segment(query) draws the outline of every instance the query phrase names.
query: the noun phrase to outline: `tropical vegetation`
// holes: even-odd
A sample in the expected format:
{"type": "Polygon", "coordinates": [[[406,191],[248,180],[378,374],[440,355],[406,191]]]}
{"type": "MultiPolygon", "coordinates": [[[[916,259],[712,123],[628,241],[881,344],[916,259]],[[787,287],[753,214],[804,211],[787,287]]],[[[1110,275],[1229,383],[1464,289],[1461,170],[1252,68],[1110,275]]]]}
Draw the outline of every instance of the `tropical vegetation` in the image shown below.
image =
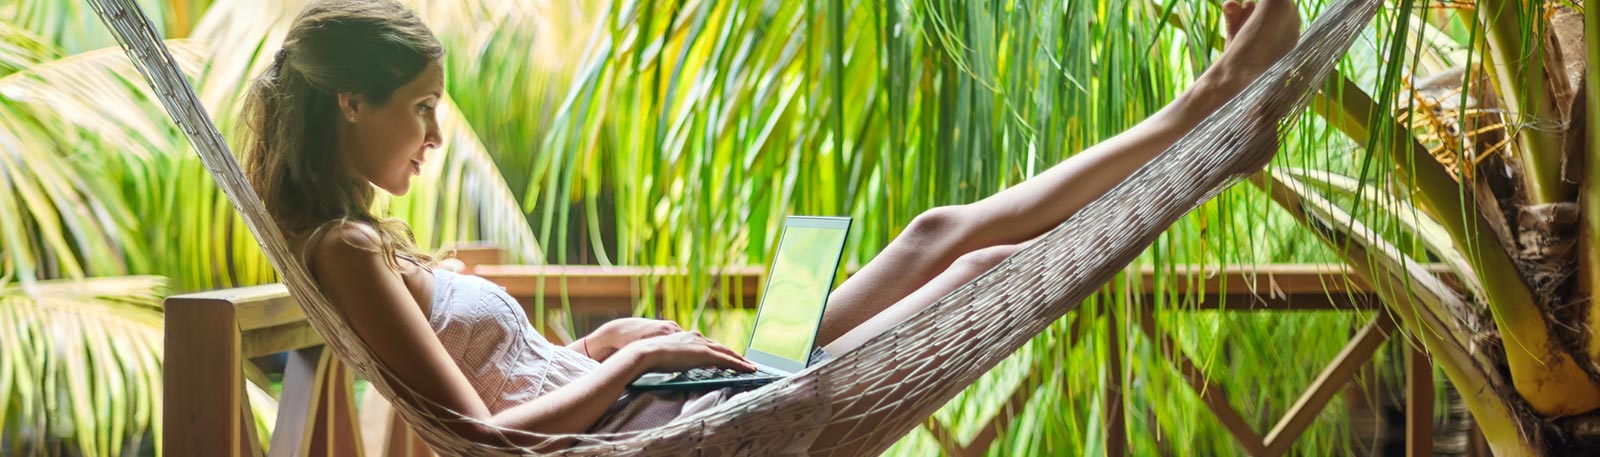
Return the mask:
{"type": "MultiPolygon", "coordinates": [[[[448,143],[407,196],[382,202],[389,212],[410,222],[424,247],[483,239],[510,248],[515,262],[682,266],[696,273],[660,303],[646,297],[636,309],[716,332],[748,320],[746,314],[705,305],[715,266],[765,263],[783,214],[853,215],[847,264],[864,264],[922,210],[973,201],[1022,180],[1137,122],[1179,93],[1220,52],[1219,7],[1206,0],[905,1],[408,0],[447,45],[448,102],[441,111],[448,143]]],[[[1600,226],[1594,165],[1589,77],[1598,20],[1578,2],[1458,1],[1389,1],[1305,115],[1285,126],[1282,151],[1267,172],[1223,194],[1171,228],[1138,263],[1170,274],[1187,266],[1339,262],[1377,288],[1405,331],[1421,342],[1467,405],[1497,452],[1537,454],[1591,444],[1582,432],[1600,405],[1600,339],[1591,336],[1600,263],[1589,234],[1600,226]],[[1450,270],[1443,280],[1418,265],[1438,262],[1450,270]]],[[[0,451],[114,455],[159,452],[161,296],[270,282],[275,278],[251,237],[142,80],[84,3],[67,0],[0,0],[0,451]]],[[[1231,455],[1242,452],[1147,337],[1109,342],[1105,332],[1138,333],[1122,293],[1112,290],[1068,316],[941,410],[936,419],[969,438],[994,414],[1015,414],[992,453],[1099,454],[1106,448],[1102,385],[1123,381],[1132,452],[1231,455]],[[1022,408],[1006,408],[1007,394],[1019,383],[1037,394],[1022,408]],[[1119,368],[1105,363],[1111,351],[1128,361],[1119,368]]],[[[1193,299],[1171,290],[1155,305],[1157,320],[1259,431],[1269,427],[1369,315],[1353,312],[1252,314],[1182,309],[1193,299]]],[[[225,135],[237,137],[237,108],[246,82],[266,66],[301,1],[142,0],[225,135]]],[[[1363,453],[1358,425],[1336,402],[1293,448],[1304,455],[1363,453]]],[[[919,429],[896,446],[896,452],[924,454],[940,450],[932,435],[919,429]]],[[[270,411],[270,386],[257,386],[255,411],[270,411]]],[[[1309,19],[1328,1],[1297,0],[1309,19]]]]}

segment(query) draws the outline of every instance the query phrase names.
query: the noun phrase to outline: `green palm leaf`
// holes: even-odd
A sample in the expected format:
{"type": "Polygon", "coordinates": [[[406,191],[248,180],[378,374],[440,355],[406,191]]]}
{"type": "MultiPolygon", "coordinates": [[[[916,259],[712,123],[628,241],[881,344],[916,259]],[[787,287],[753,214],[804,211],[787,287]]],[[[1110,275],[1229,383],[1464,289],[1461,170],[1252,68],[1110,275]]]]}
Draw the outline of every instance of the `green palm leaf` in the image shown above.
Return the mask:
{"type": "MultiPolygon", "coordinates": [[[[203,290],[271,282],[275,277],[254,241],[150,93],[119,49],[98,49],[43,63],[25,63],[26,68],[0,79],[0,244],[0,287],[33,300],[7,299],[3,311],[9,354],[0,361],[0,395],[12,420],[0,429],[26,437],[12,442],[20,446],[61,443],[91,456],[135,452],[128,441],[146,438],[159,421],[160,361],[159,298],[167,289],[124,290],[125,301],[112,300],[118,293],[61,295],[62,287],[39,279],[156,274],[172,279],[175,291],[203,290]],[[115,309],[120,304],[133,307],[94,315],[83,309],[115,309]]],[[[387,211],[412,223],[423,246],[439,247],[456,241],[485,240],[513,248],[513,259],[543,258],[516,201],[470,127],[448,102],[440,110],[447,146],[435,154],[412,195],[389,202],[387,211]]],[[[282,24],[251,18],[251,27],[225,21],[239,9],[213,8],[196,30],[196,40],[168,42],[226,129],[234,129],[239,95],[246,82],[266,64],[255,52],[227,52],[233,49],[261,49],[280,37],[282,24]]],[[[257,2],[235,2],[245,8],[265,5],[257,2]]],[[[254,411],[270,411],[270,405],[258,405],[254,411]]]]}
{"type": "Polygon", "coordinates": [[[161,394],[159,379],[162,346],[160,300],[165,291],[165,281],[157,277],[139,276],[94,279],[40,281],[32,287],[6,286],[0,292],[0,342],[4,343],[0,359],[0,434],[13,446],[6,453],[32,454],[65,443],[86,455],[123,455],[154,446],[152,426],[158,422],[161,394]]]}

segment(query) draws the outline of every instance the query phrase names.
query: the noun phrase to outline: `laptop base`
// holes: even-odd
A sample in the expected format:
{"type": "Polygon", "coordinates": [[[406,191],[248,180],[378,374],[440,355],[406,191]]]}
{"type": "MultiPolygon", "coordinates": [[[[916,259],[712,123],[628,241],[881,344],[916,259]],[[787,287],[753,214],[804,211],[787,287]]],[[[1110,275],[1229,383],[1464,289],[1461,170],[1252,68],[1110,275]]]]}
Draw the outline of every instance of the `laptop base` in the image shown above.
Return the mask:
{"type": "Polygon", "coordinates": [[[786,375],[764,372],[739,373],[728,370],[705,369],[701,368],[678,373],[652,373],[643,376],[629,385],[630,390],[639,391],[662,390],[708,390],[725,387],[751,387],[763,385],[782,379],[786,375]]]}

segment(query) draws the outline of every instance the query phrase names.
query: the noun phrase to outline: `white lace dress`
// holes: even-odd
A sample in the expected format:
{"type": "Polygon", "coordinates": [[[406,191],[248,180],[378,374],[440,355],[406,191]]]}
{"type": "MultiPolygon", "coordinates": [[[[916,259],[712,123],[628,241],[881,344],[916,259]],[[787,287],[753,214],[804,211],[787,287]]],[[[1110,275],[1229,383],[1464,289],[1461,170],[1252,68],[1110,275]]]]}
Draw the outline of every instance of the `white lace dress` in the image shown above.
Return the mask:
{"type": "MultiPolygon", "coordinates": [[[[531,400],[567,384],[598,367],[597,362],[578,352],[549,342],[532,327],[522,307],[499,286],[483,278],[434,268],[434,294],[428,319],[447,351],[467,377],[490,411],[495,413],[531,400]]],[[[590,431],[596,433],[631,431],[659,427],[677,418],[716,406],[739,392],[730,388],[703,392],[631,393],[618,400],[611,409],[590,431]]]]}

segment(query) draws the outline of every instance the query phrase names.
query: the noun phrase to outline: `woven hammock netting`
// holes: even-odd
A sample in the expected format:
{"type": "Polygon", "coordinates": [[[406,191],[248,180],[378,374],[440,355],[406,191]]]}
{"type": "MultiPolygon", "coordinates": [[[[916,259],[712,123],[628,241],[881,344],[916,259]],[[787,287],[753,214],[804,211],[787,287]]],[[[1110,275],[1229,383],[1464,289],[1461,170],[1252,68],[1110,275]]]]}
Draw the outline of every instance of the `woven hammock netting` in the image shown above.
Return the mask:
{"type": "Polygon", "coordinates": [[[1176,220],[1245,176],[1275,152],[1277,128],[1260,128],[1263,122],[1286,123],[1299,112],[1378,9],[1380,0],[1341,0],[1325,9],[1292,51],[1239,95],[1131,177],[1021,251],[860,348],[784,380],[735,397],[717,407],[658,428],[618,434],[542,435],[513,430],[500,431],[520,444],[474,442],[451,432],[450,426],[473,421],[415,393],[393,378],[318,289],[308,272],[294,256],[155,28],[133,0],[88,0],[109,27],[243,218],[312,324],[338,356],[375,387],[430,446],[441,455],[521,455],[556,449],[567,455],[680,455],[877,454],[904,436],[954,396],[1107,283],[1176,220]],[[826,429],[829,440],[817,440],[826,429]]]}

